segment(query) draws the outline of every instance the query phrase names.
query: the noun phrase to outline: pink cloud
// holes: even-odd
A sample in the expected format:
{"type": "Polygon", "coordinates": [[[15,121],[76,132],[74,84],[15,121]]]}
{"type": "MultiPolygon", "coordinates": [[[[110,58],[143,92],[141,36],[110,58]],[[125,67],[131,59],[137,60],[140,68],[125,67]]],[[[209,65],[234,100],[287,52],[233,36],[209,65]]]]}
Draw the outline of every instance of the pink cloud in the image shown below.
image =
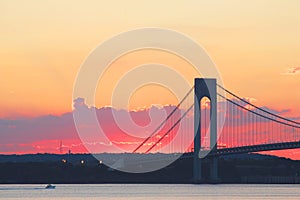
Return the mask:
{"type": "MultiPolygon", "coordinates": [[[[167,106],[160,108],[154,106],[148,109],[137,111],[118,110],[110,107],[101,108],[89,107],[84,103],[84,99],[79,98],[74,101],[74,111],[58,116],[49,115],[30,118],[4,119],[0,119],[0,153],[13,153],[17,152],[30,153],[34,152],[39,153],[60,153],[59,145],[62,140],[64,153],[69,149],[73,152],[87,152],[86,147],[99,152],[108,152],[115,151],[111,149],[112,144],[121,148],[130,150],[134,148],[163,121],[163,117],[174,109],[174,106],[167,106]],[[74,123],[73,114],[77,114],[81,115],[83,119],[83,123],[77,124],[77,128],[84,130],[92,136],[90,141],[82,140],[78,134],[74,123]],[[99,137],[99,133],[96,125],[92,123],[91,119],[92,111],[95,111],[99,123],[105,134],[99,137]],[[116,124],[115,117],[120,118],[122,123],[124,131],[116,124]],[[132,123],[128,123],[127,114],[138,127],[133,127],[132,123]],[[125,130],[132,130],[133,132],[128,134],[125,130]]],[[[164,132],[169,124],[167,124],[161,128],[164,132]]]]}
{"type": "MultiPolygon", "coordinates": [[[[69,149],[74,153],[81,152],[89,152],[87,149],[93,152],[121,152],[125,151],[130,152],[138,146],[148,135],[152,133],[155,129],[175,107],[171,106],[158,107],[152,106],[151,108],[138,111],[132,111],[120,110],[109,107],[101,108],[89,107],[84,103],[84,99],[76,99],[74,102],[74,111],[66,113],[60,116],[54,116],[50,115],[31,118],[5,119],[0,119],[0,153],[60,153],[61,148],[65,154],[69,149]],[[82,116],[82,122],[76,125],[78,128],[91,137],[87,140],[80,138],[74,123],[73,114],[82,116]],[[91,120],[94,111],[104,134],[99,134],[99,130],[91,120]],[[121,118],[121,127],[116,121],[115,117],[121,118]],[[128,115],[133,122],[128,121],[128,115]],[[60,149],[60,141],[62,141],[62,145],[60,149]]],[[[174,140],[173,148],[180,151],[177,147],[183,144],[189,147],[191,141],[193,141],[193,114],[183,119],[183,124],[181,127],[177,126],[167,137],[158,144],[159,147],[167,147],[168,143],[174,140]]],[[[252,122],[243,120],[245,112],[242,112],[243,116],[236,113],[228,113],[219,142],[225,145],[230,146],[226,138],[226,132],[231,125],[230,120],[235,120],[238,125],[246,127],[252,122]]],[[[146,150],[160,138],[176,121],[181,115],[179,109],[173,117],[166,123],[161,128],[141,149],[146,150]]],[[[263,109],[276,114],[286,114],[289,110],[276,111],[263,106],[263,109]]],[[[258,122],[266,128],[268,121],[262,119],[258,122]]],[[[243,137],[251,137],[251,130],[243,133],[243,137]]],[[[246,102],[236,102],[245,107],[246,102]]],[[[258,111],[254,107],[251,111],[258,111]]],[[[249,102],[255,100],[248,98],[249,102]]],[[[262,135],[267,134],[262,131],[262,135]]],[[[230,110],[230,106],[226,107],[230,110]]]]}
{"type": "Polygon", "coordinates": [[[284,75],[295,75],[299,73],[300,73],[300,67],[292,67],[288,68],[285,70],[286,71],[280,74],[284,75]]]}

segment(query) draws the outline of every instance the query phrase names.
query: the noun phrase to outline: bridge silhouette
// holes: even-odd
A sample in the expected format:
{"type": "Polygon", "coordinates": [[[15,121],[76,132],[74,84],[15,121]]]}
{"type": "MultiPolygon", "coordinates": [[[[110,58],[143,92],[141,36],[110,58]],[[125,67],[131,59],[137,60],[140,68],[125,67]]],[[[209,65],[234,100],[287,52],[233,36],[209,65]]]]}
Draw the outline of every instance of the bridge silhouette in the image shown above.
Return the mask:
{"type": "Polygon", "coordinates": [[[285,118],[272,111],[267,108],[255,106],[249,99],[240,97],[218,84],[216,79],[208,79],[196,78],[193,86],[182,99],[174,109],[170,111],[164,121],[146,138],[133,150],[133,153],[152,153],[156,152],[173,153],[184,153],[181,159],[189,157],[193,157],[193,178],[195,183],[203,183],[202,160],[207,157],[210,161],[210,169],[209,182],[218,182],[218,157],[223,155],[244,153],[277,150],[300,148],[300,123],[291,119],[285,118]]]}

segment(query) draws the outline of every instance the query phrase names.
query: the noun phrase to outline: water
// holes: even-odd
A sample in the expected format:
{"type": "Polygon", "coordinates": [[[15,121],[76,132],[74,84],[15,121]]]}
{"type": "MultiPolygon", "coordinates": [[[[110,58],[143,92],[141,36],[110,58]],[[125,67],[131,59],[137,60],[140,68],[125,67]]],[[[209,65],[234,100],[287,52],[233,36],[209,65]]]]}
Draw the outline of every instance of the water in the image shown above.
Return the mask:
{"type": "Polygon", "coordinates": [[[286,199],[300,199],[300,186],[296,185],[226,185],[212,185],[166,184],[92,184],[94,185],[86,184],[69,185],[57,184],[56,189],[50,190],[43,189],[45,185],[0,185],[0,199],[7,199],[11,200],[20,199],[36,199],[51,200],[58,199],[62,200],[95,199],[104,199],[113,200],[117,199],[136,200],[162,199],[175,200],[183,199],[196,200],[203,199],[207,200],[216,199],[221,200],[228,199],[286,199]]]}

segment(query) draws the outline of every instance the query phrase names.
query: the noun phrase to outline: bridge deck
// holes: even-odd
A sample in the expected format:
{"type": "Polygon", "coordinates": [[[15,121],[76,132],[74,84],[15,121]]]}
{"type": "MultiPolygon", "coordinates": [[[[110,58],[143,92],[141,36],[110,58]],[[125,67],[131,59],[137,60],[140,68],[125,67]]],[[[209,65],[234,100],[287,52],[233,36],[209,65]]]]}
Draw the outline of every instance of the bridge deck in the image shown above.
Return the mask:
{"type": "MultiPolygon", "coordinates": [[[[267,151],[276,150],[280,150],[291,149],[300,148],[300,141],[298,142],[287,142],[283,143],[265,144],[261,145],[245,146],[240,147],[228,148],[217,149],[216,152],[212,152],[207,155],[207,157],[221,156],[223,155],[238,154],[254,152],[267,151]]],[[[193,152],[189,152],[191,153],[186,153],[181,157],[183,158],[193,157],[193,152]]]]}
{"type": "Polygon", "coordinates": [[[288,142],[282,143],[266,144],[249,146],[245,146],[232,148],[227,148],[217,149],[217,151],[215,152],[210,153],[209,157],[210,156],[216,156],[230,154],[236,154],[243,153],[256,152],[263,151],[278,150],[291,149],[300,148],[300,141],[298,142],[288,142]]]}

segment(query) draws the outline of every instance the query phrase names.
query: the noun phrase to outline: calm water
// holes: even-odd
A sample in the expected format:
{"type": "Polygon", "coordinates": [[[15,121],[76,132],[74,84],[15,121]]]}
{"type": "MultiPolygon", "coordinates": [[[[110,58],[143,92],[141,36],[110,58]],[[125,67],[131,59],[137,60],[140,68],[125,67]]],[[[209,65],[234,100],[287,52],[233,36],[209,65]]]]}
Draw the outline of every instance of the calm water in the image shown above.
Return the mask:
{"type": "Polygon", "coordinates": [[[58,184],[54,190],[49,190],[43,189],[44,185],[0,185],[0,198],[12,200],[15,199],[41,199],[45,200],[52,199],[68,200],[79,199],[123,199],[136,200],[141,199],[145,200],[150,199],[177,199],[190,199],[194,200],[203,199],[209,200],[214,199],[222,200],[227,199],[294,199],[300,199],[300,185],[184,185],[176,184],[172,185],[154,184],[115,184],[81,185],[60,185],[58,184]]]}

